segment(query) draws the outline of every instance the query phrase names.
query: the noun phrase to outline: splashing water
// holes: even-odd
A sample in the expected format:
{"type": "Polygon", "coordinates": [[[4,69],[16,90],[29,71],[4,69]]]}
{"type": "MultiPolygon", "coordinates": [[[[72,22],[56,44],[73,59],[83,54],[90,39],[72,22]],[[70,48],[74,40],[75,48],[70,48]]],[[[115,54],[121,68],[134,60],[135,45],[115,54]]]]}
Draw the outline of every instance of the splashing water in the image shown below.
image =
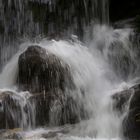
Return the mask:
{"type": "MultiPolygon", "coordinates": [[[[26,50],[29,45],[33,44],[38,45],[50,52],[54,54],[61,59],[70,66],[70,70],[75,83],[78,94],[80,100],[82,100],[87,109],[90,114],[89,120],[83,121],[73,127],[71,125],[68,134],[62,134],[60,130],[58,134],[56,130],[49,128],[43,129],[39,129],[32,131],[27,131],[23,132],[25,139],[44,139],[46,138],[41,138],[41,134],[45,132],[46,133],[52,131],[57,133],[53,139],[70,140],[96,140],[117,140],[121,139],[121,124],[124,113],[120,117],[113,109],[112,104],[111,95],[119,91],[123,90],[123,88],[129,87],[131,84],[130,80],[133,80],[129,78],[128,82],[124,82],[123,78],[119,78],[116,73],[112,64],[116,63],[119,72],[122,73],[122,70],[119,64],[122,58],[117,62],[114,57],[110,63],[109,59],[109,55],[117,56],[118,55],[122,56],[124,55],[129,56],[130,62],[130,67],[128,67],[128,71],[132,67],[131,64],[135,59],[135,50],[131,49],[132,42],[129,39],[129,37],[132,32],[133,31],[125,29],[119,30],[114,30],[105,26],[95,26],[93,32],[94,39],[93,39],[85,45],[77,39],[68,41],[62,40],[57,41],[55,40],[48,40],[44,39],[37,43],[33,43],[31,42],[22,44],[21,49],[11,60],[5,67],[0,75],[0,89],[5,88],[16,89],[15,81],[17,76],[18,66],[18,58],[21,53],[26,50]],[[116,41],[121,44],[121,49],[125,52],[116,51],[118,46],[119,45],[114,45],[115,53],[113,49],[109,50],[116,41]],[[85,92],[85,98],[83,99],[80,91],[82,88],[85,92]]],[[[35,113],[33,107],[30,106],[32,115],[30,117],[31,123],[34,120],[33,115],[35,113]]],[[[25,121],[28,115],[22,110],[22,117],[25,121]]],[[[127,76],[129,77],[131,74],[131,69],[127,76]]],[[[55,129],[61,130],[61,127],[55,129]]],[[[27,122],[24,122],[23,125],[27,124],[27,122]]],[[[74,92],[73,96],[76,96],[74,92]]]]}
{"type": "MultiPolygon", "coordinates": [[[[139,55],[138,44],[133,42],[134,33],[132,29],[114,29],[105,25],[94,24],[101,23],[107,24],[109,21],[109,0],[69,0],[69,4],[67,4],[68,1],[64,0],[58,1],[60,0],[1,0],[0,3],[0,60],[1,68],[2,72],[0,74],[0,113],[4,106],[6,106],[6,111],[8,111],[15,126],[20,126],[23,130],[18,133],[26,140],[42,140],[49,139],[44,137],[41,135],[46,134],[53,140],[122,140],[121,128],[122,120],[126,111],[120,115],[117,114],[113,108],[111,96],[117,92],[130,87],[135,82],[135,78],[139,76],[139,72],[140,68],[139,63],[139,55]],[[76,92],[71,91],[73,98],[81,101],[89,113],[89,120],[83,120],[78,124],[72,125],[68,125],[61,127],[35,128],[35,112],[36,114],[35,104],[31,104],[27,101],[31,95],[28,91],[22,92],[23,91],[18,91],[16,83],[18,72],[18,57],[31,45],[38,45],[65,62],[70,68],[70,72],[73,78],[76,88],[76,92]],[[10,106],[2,102],[3,96],[7,99],[13,101],[15,106],[13,111],[12,105],[10,106]],[[85,44],[78,40],[76,35],[72,35],[71,39],[61,39],[63,38],[70,38],[70,34],[75,34],[84,39],[85,44]],[[17,41],[18,37],[23,38],[29,38],[29,41],[17,41]],[[46,33],[51,39],[42,39],[42,36],[46,36],[46,33]],[[58,35],[60,41],[53,40],[52,38],[57,38],[58,35]],[[85,93],[85,97],[81,96],[81,90],[85,93]],[[17,112],[17,106],[19,106],[20,113],[17,112]],[[48,15],[51,13],[52,16],[48,15]]],[[[52,121],[57,122],[58,114],[51,114],[52,121]]],[[[10,128],[10,125],[5,128],[10,128]]],[[[8,116],[6,116],[8,121],[8,116]]]]}

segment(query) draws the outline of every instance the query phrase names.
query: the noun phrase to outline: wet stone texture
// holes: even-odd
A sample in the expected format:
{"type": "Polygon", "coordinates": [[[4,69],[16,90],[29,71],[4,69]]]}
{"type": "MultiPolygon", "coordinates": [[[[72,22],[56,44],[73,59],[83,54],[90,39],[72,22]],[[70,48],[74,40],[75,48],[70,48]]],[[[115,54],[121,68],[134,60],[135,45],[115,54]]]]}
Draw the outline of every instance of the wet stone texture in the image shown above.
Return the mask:
{"type": "Polygon", "coordinates": [[[26,51],[22,53],[19,57],[18,65],[19,69],[17,80],[18,90],[18,94],[20,94],[19,90],[20,91],[28,91],[32,94],[27,98],[19,96],[12,92],[2,93],[0,95],[0,101],[1,99],[0,106],[0,129],[4,129],[9,128],[11,129],[16,128],[24,128],[22,129],[32,128],[40,126],[57,126],[67,124],[73,124],[77,123],[83,119],[88,119],[88,114],[82,102],[78,97],[77,91],[73,81],[73,77],[71,76],[70,67],[66,64],[59,58],[53,54],[40,47],[41,46],[29,46],[26,51]],[[75,95],[75,98],[72,96],[75,95]]]}
{"type": "Polygon", "coordinates": [[[74,85],[71,74],[69,70],[69,66],[66,64],[53,54],[49,53],[51,52],[46,52],[46,50],[38,46],[30,46],[24,53],[20,55],[19,60],[19,67],[18,82],[17,80],[20,89],[23,90],[28,90],[32,93],[46,92],[53,89],[54,88],[58,88],[62,90],[63,92],[65,89],[66,88],[74,88],[74,85]]]}
{"type": "Polygon", "coordinates": [[[129,111],[125,117],[123,123],[123,132],[125,137],[131,139],[140,139],[140,85],[137,85],[133,87],[134,92],[132,97],[131,98],[129,107],[129,111]]]}
{"type": "Polygon", "coordinates": [[[15,93],[10,91],[6,91],[1,93],[0,94],[0,129],[5,129],[22,128],[28,128],[29,124],[31,125],[30,118],[31,114],[30,114],[31,112],[29,106],[28,107],[29,112],[26,111],[25,105],[22,97],[21,97],[17,95],[15,95],[15,93]]]}
{"type": "Polygon", "coordinates": [[[114,94],[112,97],[114,104],[113,102],[113,107],[119,114],[125,113],[126,109],[128,108],[127,114],[125,115],[123,120],[122,123],[122,131],[124,139],[128,139],[133,140],[131,139],[139,140],[140,138],[140,84],[136,84],[136,85],[128,89],[118,93],[114,94]]]}

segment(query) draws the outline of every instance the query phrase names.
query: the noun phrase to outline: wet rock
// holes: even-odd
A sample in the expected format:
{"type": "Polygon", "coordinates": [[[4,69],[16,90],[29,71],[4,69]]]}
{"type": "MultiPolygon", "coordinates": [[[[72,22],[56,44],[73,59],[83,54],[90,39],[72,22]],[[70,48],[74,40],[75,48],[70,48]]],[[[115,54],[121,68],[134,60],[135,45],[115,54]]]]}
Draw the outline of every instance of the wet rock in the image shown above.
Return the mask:
{"type": "Polygon", "coordinates": [[[46,132],[42,134],[42,137],[47,139],[56,137],[57,136],[61,134],[63,135],[64,134],[68,134],[71,130],[75,128],[75,125],[68,125],[66,126],[57,128],[57,130],[53,130],[48,132],[46,132]]]}
{"type": "Polygon", "coordinates": [[[134,108],[136,109],[129,110],[128,114],[126,115],[123,121],[123,136],[127,139],[133,139],[137,140],[140,139],[140,108],[134,108]]]}
{"type": "Polygon", "coordinates": [[[32,94],[33,95],[29,100],[30,103],[35,105],[35,125],[38,126],[43,126],[47,124],[50,125],[61,125],[69,123],[76,123],[78,122],[85,117],[85,111],[83,107],[81,102],[71,96],[76,92],[74,84],[70,71],[70,67],[66,64],[59,58],[53,54],[38,46],[29,46],[29,47],[25,52],[20,55],[19,60],[19,68],[18,81],[19,89],[22,90],[29,90],[32,94]]]}
{"type": "Polygon", "coordinates": [[[129,109],[130,110],[137,108],[140,108],[140,84],[136,85],[132,88],[134,93],[133,94],[133,95],[130,102],[129,109]]]}
{"type": "Polygon", "coordinates": [[[18,79],[17,79],[19,90],[27,90],[31,92],[31,97],[22,101],[22,97],[20,98],[12,98],[16,95],[12,92],[9,94],[2,94],[4,95],[2,103],[4,108],[3,112],[5,119],[5,128],[15,128],[20,127],[25,129],[31,126],[31,127],[46,126],[46,125],[57,126],[67,124],[71,124],[78,123],[81,119],[85,119],[87,114],[85,110],[84,106],[78,96],[76,97],[77,93],[70,71],[70,67],[66,64],[59,58],[53,54],[38,46],[30,46],[27,50],[20,55],[19,60],[19,66],[18,79]]]}
{"type": "MultiPolygon", "coordinates": [[[[8,113],[9,115],[6,115],[7,111],[6,108],[8,107],[7,104],[11,102],[10,94],[12,94],[12,93],[8,91],[6,92],[1,92],[0,95],[0,129],[6,129],[7,125],[9,126],[8,122],[7,124],[7,119],[9,119],[5,116],[9,116],[10,118],[10,112],[8,113]]],[[[12,119],[10,123],[12,124],[13,123],[12,119]]]]}
{"type": "Polygon", "coordinates": [[[49,92],[42,94],[34,94],[29,100],[33,103],[35,104],[35,111],[36,109],[35,118],[36,126],[45,126],[43,125],[57,126],[67,124],[73,124],[77,123],[81,120],[86,118],[87,113],[84,108],[80,102],[73,99],[70,95],[66,95],[62,90],[58,89],[54,89],[49,92]]]}
{"type": "Polygon", "coordinates": [[[30,46],[25,52],[20,55],[19,60],[19,67],[18,82],[17,80],[20,89],[23,90],[28,90],[32,93],[46,92],[54,88],[59,88],[64,91],[66,87],[67,88],[71,88],[74,86],[73,82],[72,77],[69,70],[69,66],[66,64],[56,56],[50,53],[51,52],[46,52],[46,50],[38,46],[30,46]]]}
{"type": "Polygon", "coordinates": [[[132,96],[130,100],[130,102],[127,114],[126,115],[124,118],[122,125],[123,130],[123,134],[125,138],[130,139],[140,139],[140,84],[138,84],[136,85],[131,88],[129,88],[133,91],[132,96]]]}
{"type": "Polygon", "coordinates": [[[139,104],[140,98],[140,93],[139,95],[140,91],[140,84],[136,83],[138,84],[136,84],[128,89],[121,91],[112,95],[113,103],[114,110],[115,108],[116,110],[121,112],[122,113],[125,107],[127,107],[129,105],[129,110],[139,107],[138,108],[140,107],[140,102],[139,104]],[[129,101],[129,104],[128,103],[129,101]]]}
{"type": "Polygon", "coordinates": [[[60,132],[48,132],[47,134],[42,134],[42,137],[48,139],[49,138],[53,138],[57,136],[58,135],[56,134],[60,132]]]}
{"type": "MultiPolygon", "coordinates": [[[[13,92],[9,91],[5,91],[1,93],[0,94],[1,109],[0,112],[0,129],[11,129],[20,127],[25,128],[27,128],[30,122],[29,121],[29,114],[27,114],[26,110],[25,112],[25,107],[23,103],[24,101],[21,97],[17,95],[13,92]]],[[[29,108],[28,110],[30,111],[29,108]]]]}
{"type": "Polygon", "coordinates": [[[66,130],[61,130],[59,131],[51,131],[47,133],[42,134],[42,137],[47,139],[56,137],[57,136],[59,135],[57,134],[66,134],[70,131],[66,130]]]}
{"type": "MultiPolygon", "coordinates": [[[[110,44],[108,51],[108,60],[110,64],[110,66],[113,70],[117,76],[118,77],[121,79],[124,79],[122,80],[127,81],[130,75],[133,76],[135,75],[137,68],[137,66],[135,62],[135,59],[136,58],[132,57],[131,51],[130,53],[131,48],[127,45],[127,48],[125,45],[127,44],[124,44],[123,40],[119,39],[121,38],[120,34],[116,32],[114,35],[114,39],[110,44]]],[[[133,49],[132,51],[134,51],[133,49]]]]}
{"type": "Polygon", "coordinates": [[[3,97],[0,92],[0,129],[4,129],[5,127],[5,122],[4,119],[5,121],[5,116],[3,106],[3,97]]]}
{"type": "Polygon", "coordinates": [[[49,111],[51,108],[51,103],[55,101],[55,100],[59,100],[59,101],[61,100],[61,96],[63,96],[62,92],[61,90],[57,91],[59,90],[54,90],[50,92],[38,93],[40,94],[34,94],[34,95],[30,97],[29,101],[33,104],[35,105],[35,112],[36,110],[35,116],[36,114],[35,119],[36,117],[35,122],[36,124],[34,125],[39,126],[44,126],[44,125],[49,123],[49,111]]]}
{"type": "Polygon", "coordinates": [[[116,93],[112,96],[113,102],[113,108],[117,111],[122,114],[127,106],[128,106],[128,102],[130,98],[133,93],[131,89],[127,90],[126,90],[116,93]]]}
{"type": "Polygon", "coordinates": [[[128,139],[132,140],[133,139],[137,140],[140,139],[140,84],[136,84],[128,89],[117,93],[112,96],[113,101],[113,105],[114,109],[120,113],[120,115],[121,115],[127,112],[127,113],[124,117],[123,121],[122,122],[122,133],[124,138],[122,139],[128,139]]]}

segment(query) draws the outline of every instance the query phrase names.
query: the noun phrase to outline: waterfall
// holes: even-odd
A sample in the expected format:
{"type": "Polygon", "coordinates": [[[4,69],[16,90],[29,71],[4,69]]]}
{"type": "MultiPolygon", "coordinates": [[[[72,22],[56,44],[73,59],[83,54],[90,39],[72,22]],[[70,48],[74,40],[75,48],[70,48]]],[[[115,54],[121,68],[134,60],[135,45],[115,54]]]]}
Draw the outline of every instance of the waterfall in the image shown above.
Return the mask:
{"type": "Polygon", "coordinates": [[[108,10],[108,0],[84,0],[80,1],[80,0],[76,1],[72,0],[67,3],[65,0],[51,0],[15,0],[2,0],[0,3],[0,39],[1,43],[0,48],[0,57],[1,55],[0,62],[1,64],[5,64],[17,50],[18,46],[22,42],[24,38],[29,38],[34,39],[35,37],[42,36],[42,37],[46,36],[52,38],[59,36],[64,36],[62,37],[68,36],[71,34],[77,34],[77,35],[82,37],[83,32],[84,28],[88,25],[93,21],[97,21],[97,20],[104,23],[108,23],[109,17],[108,10]]]}
{"type": "MultiPolygon", "coordinates": [[[[70,71],[74,80],[76,88],[76,92],[72,91],[73,98],[77,98],[78,94],[78,100],[81,100],[85,107],[88,112],[90,112],[89,120],[83,121],[74,128],[71,132],[73,139],[82,139],[79,137],[87,137],[112,139],[121,137],[121,132],[120,132],[122,120],[125,112],[120,116],[113,110],[111,96],[118,91],[120,91],[131,85],[130,80],[126,83],[121,76],[119,78],[114,69],[114,65],[112,63],[117,63],[118,71],[122,73],[119,63],[121,63],[114,58],[113,57],[111,62],[109,60],[109,55],[112,54],[114,55],[114,50],[110,49],[115,42],[116,44],[116,37],[113,35],[119,35],[119,39],[117,36],[117,42],[123,42],[121,48],[122,49],[126,50],[124,54],[119,52],[118,56],[119,55],[129,55],[130,63],[127,70],[130,72],[127,76],[131,75],[131,60],[134,56],[129,54],[135,53],[129,48],[127,48],[129,43],[129,37],[133,31],[129,30],[114,30],[105,26],[95,26],[94,31],[93,29],[94,38],[87,46],[78,40],[77,39],[68,41],[62,40],[57,41],[55,40],[50,40],[44,39],[34,45],[39,45],[47,51],[53,54],[64,61],[64,62],[70,66],[70,71]],[[84,99],[81,95],[81,88],[85,92],[84,99]],[[103,34],[104,30],[106,33],[103,34]],[[102,45],[100,44],[104,41],[102,45]]],[[[31,42],[27,43],[26,42],[22,45],[22,48],[11,60],[5,67],[0,75],[0,82],[1,88],[10,88],[16,90],[15,85],[16,81],[15,80],[17,76],[16,71],[18,71],[18,58],[22,52],[26,50],[29,45],[35,44],[31,42]]],[[[23,113],[21,114],[23,121],[22,127],[25,128],[28,126],[28,128],[34,128],[33,123],[35,118],[32,116],[36,111],[33,104],[28,106],[29,114],[26,114],[23,108],[23,113]],[[26,118],[28,118],[31,123],[27,125],[26,118]]],[[[59,115],[59,111],[58,114],[51,114],[52,121],[57,123],[59,115]]],[[[20,95],[22,93],[16,93],[20,95]]],[[[21,98],[19,101],[21,103],[21,98]]],[[[22,109],[23,104],[21,104],[22,109]]],[[[27,102],[27,99],[24,100],[27,102]]],[[[39,133],[38,131],[35,133],[39,133]]]]}
{"type": "Polygon", "coordinates": [[[109,25],[109,0],[103,0],[25,0],[0,0],[0,7],[0,70],[0,136],[16,139],[38,139],[43,140],[47,139],[74,140],[123,140],[122,126],[124,118],[128,112],[129,100],[125,104],[121,113],[115,109],[114,104],[113,96],[131,88],[139,79],[139,72],[140,68],[139,63],[139,42],[136,42],[136,35],[134,30],[129,28],[121,29],[115,29],[109,25]],[[16,129],[20,129],[20,131],[15,133],[16,129]],[[14,135],[8,135],[9,133],[14,135]]]}

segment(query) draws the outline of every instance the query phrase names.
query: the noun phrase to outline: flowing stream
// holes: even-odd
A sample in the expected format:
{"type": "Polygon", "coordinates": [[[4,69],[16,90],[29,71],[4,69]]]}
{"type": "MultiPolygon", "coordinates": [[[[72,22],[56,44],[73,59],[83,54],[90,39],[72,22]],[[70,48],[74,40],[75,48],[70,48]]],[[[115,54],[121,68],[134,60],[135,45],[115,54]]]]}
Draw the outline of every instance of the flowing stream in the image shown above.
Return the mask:
{"type": "MultiPolygon", "coordinates": [[[[4,41],[1,50],[1,63],[3,66],[0,75],[0,94],[5,91],[10,91],[16,93],[11,97],[18,102],[21,112],[21,118],[15,118],[16,115],[12,112],[15,122],[20,125],[21,129],[25,127],[28,129],[22,130],[18,133],[23,137],[24,140],[43,140],[47,139],[58,140],[123,140],[121,129],[122,121],[127,109],[121,115],[116,112],[113,107],[113,101],[111,96],[117,92],[127,89],[132,86],[136,76],[139,76],[138,53],[138,44],[134,43],[133,40],[134,33],[132,29],[114,29],[108,25],[94,24],[94,26],[87,26],[84,35],[84,42],[80,41],[76,35],[71,35],[70,39],[59,39],[59,40],[37,37],[33,41],[29,34],[32,33],[37,36],[41,33],[44,27],[40,27],[39,23],[33,21],[32,12],[26,7],[27,3],[21,0],[17,1],[13,0],[13,3],[9,0],[7,1],[8,6],[12,9],[11,5],[14,3],[17,13],[13,21],[9,22],[4,13],[4,1],[0,1],[1,12],[0,19],[3,23],[5,31],[1,34],[0,39],[4,41]],[[30,104],[26,101],[31,95],[28,91],[22,92],[18,92],[16,82],[18,70],[18,59],[21,53],[25,51],[30,45],[38,45],[55,55],[69,65],[72,76],[78,92],[71,95],[74,97],[78,95],[80,99],[85,106],[87,111],[90,112],[90,116],[88,120],[84,120],[77,124],[73,125],[65,125],[61,127],[51,127],[47,126],[42,128],[34,128],[35,120],[35,115],[34,104],[30,104]],[[23,39],[21,43],[15,43],[17,47],[12,47],[15,40],[10,37],[9,35],[10,25],[16,30],[17,36],[26,33],[29,35],[27,39],[23,39]],[[85,92],[85,98],[83,99],[80,92],[82,88],[85,92]],[[28,113],[22,108],[28,103],[28,113]],[[42,136],[43,133],[52,135],[48,138],[42,136]],[[28,21],[28,25],[26,24],[24,32],[22,32],[25,21],[28,21]],[[128,63],[123,61],[125,57],[128,63]],[[24,21],[19,19],[24,17],[24,21]],[[9,44],[5,41],[9,39],[9,44]]],[[[100,17],[104,23],[108,22],[108,15],[105,6],[108,3],[104,0],[99,3],[96,0],[93,2],[94,8],[95,18],[98,14],[96,12],[99,7],[94,5],[100,5],[101,12],[100,17]]],[[[57,121],[57,114],[52,114],[52,121],[57,121]]],[[[88,14],[86,3],[85,1],[85,14],[88,14]]],[[[41,2],[44,3],[49,1],[47,0],[41,2]]],[[[11,109],[12,108],[8,108],[10,113],[11,109]]],[[[72,9],[70,14],[72,14],[72,9]]]]}

